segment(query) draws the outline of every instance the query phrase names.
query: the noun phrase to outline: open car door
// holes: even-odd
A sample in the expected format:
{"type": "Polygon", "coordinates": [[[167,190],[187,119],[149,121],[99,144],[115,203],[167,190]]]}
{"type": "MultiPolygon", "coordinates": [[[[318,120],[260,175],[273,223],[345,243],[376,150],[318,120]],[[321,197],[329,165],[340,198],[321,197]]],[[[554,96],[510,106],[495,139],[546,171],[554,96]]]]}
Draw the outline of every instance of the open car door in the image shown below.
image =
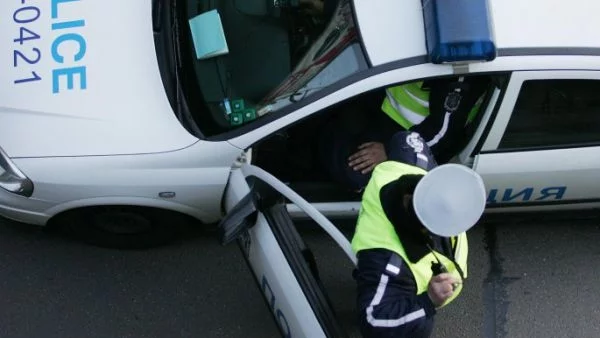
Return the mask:
{"type": "Polygon", "coordinates": [[[219,236],[222,244],[237,241],[283,337],[348,337],[339,323],[326,293],[319,280],[313,256],[298,233],[287,211],[285,199],[290,201],[307,214],[328,233],[341,248],[352,262],[356,262],[348,240],[336,227],[313,207],[276,178],[259,168],[248,164],[244,164],[232,170],[223,203],[228,215],[219,224],[219,236]]]}

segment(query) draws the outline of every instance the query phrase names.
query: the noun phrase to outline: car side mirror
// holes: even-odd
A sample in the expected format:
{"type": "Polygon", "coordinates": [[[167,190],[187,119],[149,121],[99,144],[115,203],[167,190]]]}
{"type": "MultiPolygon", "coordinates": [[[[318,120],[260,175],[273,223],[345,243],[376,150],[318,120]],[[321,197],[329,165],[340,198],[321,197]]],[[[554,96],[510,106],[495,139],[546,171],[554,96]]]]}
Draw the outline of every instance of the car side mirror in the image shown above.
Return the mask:
{"type": "Polygon", "coordinates": [[[254,200],[254,192],[252,191],[241,199],[238,203],[221,221],[218,226],[218,232],[219,240],[222,245],[226,245],[235,240],[245,231],[250,228],[256,223],[257,217],[257,209],[254,200]]]}

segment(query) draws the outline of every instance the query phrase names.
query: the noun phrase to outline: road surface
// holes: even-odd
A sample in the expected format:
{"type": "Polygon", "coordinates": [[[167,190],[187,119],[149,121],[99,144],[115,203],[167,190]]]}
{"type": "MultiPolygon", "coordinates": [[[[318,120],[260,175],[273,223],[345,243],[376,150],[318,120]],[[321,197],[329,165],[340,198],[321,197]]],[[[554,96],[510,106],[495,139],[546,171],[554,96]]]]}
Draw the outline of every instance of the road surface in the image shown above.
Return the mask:
{"type": "MultiPolygon", "coordinates": [[[[93,247],[32,227],[0,219],[0,269],[2,278],[0,292],[0,338],[129,337],[236,337],[253,338],[278,337],[278,331],[236,245],[221,247],[210,233],[197,233],[166,247],[143,251],[120,251],[93,247]]],[[[582,337],[600,337],[600,219],[596,218],[554,220],[550,218],[525,220],[520,216],[505,220],[487,220],[469,232],[470,244],[469,280],[460,298],[438,314],[434,337],[582,337]]],[[[349,274],[351,269],[340,250],[322,233],[306,229],[302,234],[316,256],[321,275],[342,323],[352,331],[354,311],[354,286],[349,274]]]]}

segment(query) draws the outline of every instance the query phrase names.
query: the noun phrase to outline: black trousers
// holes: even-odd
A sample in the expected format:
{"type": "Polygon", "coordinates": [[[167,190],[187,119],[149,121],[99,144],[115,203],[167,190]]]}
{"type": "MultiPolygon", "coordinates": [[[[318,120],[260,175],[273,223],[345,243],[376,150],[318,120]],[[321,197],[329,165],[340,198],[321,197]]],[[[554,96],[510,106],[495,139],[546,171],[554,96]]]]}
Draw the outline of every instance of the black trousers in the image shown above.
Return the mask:
{"type": "Polygon", "coordinates": [[[357,283],[357,304],[359,311],[359,321],[362,335],[366,338],[398,338],[402,337],[419,338],[430,337],[434,324],[434,318],[435,310],[433,305],[426,294],[416,296],[416,287],[413,276],[408,267],[402,263],[402,259],[396,254],[384,249],[361,250],[358,254],[358,266],[354,272],[354,276],[357,283]]]}

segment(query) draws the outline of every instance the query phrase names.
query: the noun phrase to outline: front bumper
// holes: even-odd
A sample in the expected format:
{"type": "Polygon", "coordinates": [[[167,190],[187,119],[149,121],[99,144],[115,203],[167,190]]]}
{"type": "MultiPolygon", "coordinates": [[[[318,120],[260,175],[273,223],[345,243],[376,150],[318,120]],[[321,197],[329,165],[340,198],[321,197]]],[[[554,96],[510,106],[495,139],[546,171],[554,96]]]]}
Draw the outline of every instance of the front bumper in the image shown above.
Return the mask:
{"type": "Polygon", "coordinates": [[[47,202],[39,201],[35,199],[25,197],[0,189],[0,216],[20,222],[38,225],[44,225],[47,223],[51,216],[45,213],[46,210],[50,209],[53,205],[47,202]]]}

